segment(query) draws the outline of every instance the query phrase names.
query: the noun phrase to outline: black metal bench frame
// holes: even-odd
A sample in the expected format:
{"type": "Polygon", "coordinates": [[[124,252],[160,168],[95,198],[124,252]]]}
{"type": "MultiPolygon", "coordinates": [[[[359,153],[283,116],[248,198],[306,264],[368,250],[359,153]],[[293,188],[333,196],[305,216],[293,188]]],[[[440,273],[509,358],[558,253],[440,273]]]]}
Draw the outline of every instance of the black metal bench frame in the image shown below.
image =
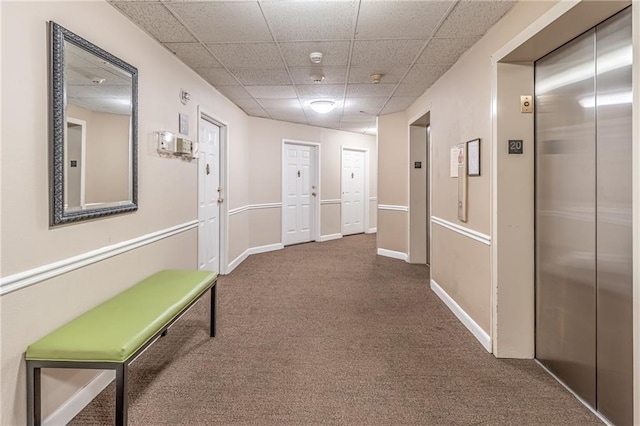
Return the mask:
{"type": "Polygon", "coordinates": [[[115,370],[116,376],[116,396],[115,421],[117,426],[127,426],[127,393],[128,367],[150,346],[161,337],[166,335],[169,328],[178,320],[209,290],[211,295],[210,326],[210,337],[215,337],[216,331],[216,288],[217,278],[211,284],[196,297],[171,320],[160,329],[141,347],[126,360],[122,362],[99,362],[65,361],[26,360],[27,374],[27,421],[29,426],[40,426],[42,421],[41,414],[41,368],[62,368],[85,369],[115,370]]]}

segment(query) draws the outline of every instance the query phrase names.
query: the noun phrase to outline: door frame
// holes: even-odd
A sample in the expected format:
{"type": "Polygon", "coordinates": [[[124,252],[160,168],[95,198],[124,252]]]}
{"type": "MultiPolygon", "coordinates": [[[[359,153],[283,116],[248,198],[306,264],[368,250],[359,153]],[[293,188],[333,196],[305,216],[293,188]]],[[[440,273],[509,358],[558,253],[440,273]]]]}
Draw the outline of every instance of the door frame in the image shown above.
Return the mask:
{"type": "Polygon", "coordinates": [[[340,210],[341,233],[344,237],[343,204],[344,206],[342,194],[344,191],[342,178],[344,154],[344,150],[364,152],[364,162],[363,166],[364,170],[364,190],[363,194],[364,198],[363,202],[364,208],[364,233],[368,232],[370,223],[369,216],[370,212],[369,203],[369,177],[369,149],[360,147],[341,145],[340,170],[341,212],[340,210]]]}
{"type": "Polygon", "coordinates": [[[316,195],[312,203],[312,213],[314,217],[312,221],[311,241],[320,241],[320,209],[321,189],[320,185],[321,179],[320,159],[321,149],[320,143],[283,138],[281,146],[281,226],[281,244],[285,244],[285,213],[286,187],[285,148],[287,144],[294,145],[311,146],[314,150],[314,159],[312,165],[315,172],[313,177],[313,181],[316,187],[316,195]]]}
{"type": "MultiPolygon", "coordinates": [[[[226,274],[229,268],[228,261],[229,232],[228,225],[228,203],[229,161],[228,150],[229,126],[227,122],[218,118],[201,105],[198,105],[197,124],[197,140],[199,145],[200,137],[200,126],[201,120],[205,120],[220,127],[220,150],[219,154],[220,164],[220,184],[224,201],[220,204],[219,219],[219,249],[220,275],[226,274]]],[[[199,221],[199,210],[197,207],[200,201],[197,194],[196,199],[197,218],[199,221]]],[[[199,172],[198,168],[198,183],[196,190],[197,192],[202,178],[199,172]]],[[[198,252],[200,247],[198,243],[198,252]]]]}
{"type": "MultiPolygon", "coordinates": [[[[86,203],[85,199],[86,185],[86,131],[87,125],[85,120],[83,120],[67,116],[66,121],[67,123],[71,123],[81,127],[81,156],[80,163],[81,161],[80,170],[80,204],[81,208],[84,208],[86,203]]],[[[64,148],[64,152],[68,152],[68,132],[65,130],[64,148]]],[[[66,171],[65,173],[64,179],[67,180],[66,171]]],[[[67,170],[66,164],[63,170],[67,170]]]]}

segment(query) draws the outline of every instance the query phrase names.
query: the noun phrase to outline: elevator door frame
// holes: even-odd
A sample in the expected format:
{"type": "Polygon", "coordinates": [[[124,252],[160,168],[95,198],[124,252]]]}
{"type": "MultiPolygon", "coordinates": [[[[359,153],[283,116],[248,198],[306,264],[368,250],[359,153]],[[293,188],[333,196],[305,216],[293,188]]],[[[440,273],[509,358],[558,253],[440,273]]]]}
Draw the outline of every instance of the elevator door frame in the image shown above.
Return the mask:
{"type": "MultiPolygon", "coordinates": [[[[489,171],[491,183],[491,282],[492,291],[491,334],[492,351],[495,356],[531,359],[534,355],[534,331],[533,228],[533,207],[530,215],[523,206],[533,203],[533,160],[526,157],[533,144],[533,115],[521,114],[513,100],[521,95],[533,93],[533,61],[543,56],[592,27],[630,5],[631,1],[583,2],[561,2],[550,7],[525,30],[494,52],[491,58],[492,125],[490,150],[491,166],[489,171]],[[508,156],[507,143],[511,138],[524,140],[525,151],[522,157],[508,156]],[[521,206],[503,208],[506,199],[521,206]]],[[[633,218],[634,234],[633,250],[634,256],[634,348],[640,348],[640,260],[636,254],[640,251],[640,150],[636,145],[633,152],[634,196],[633,218]]],[[[640,7],[634,5],[632,13],[634,37],[634,88],[640,85],[640,7]]],[[[634,356],[634,419],[640,420],[640,350],[636,349],[634,356]]],[[[633,140],[640,140],[640,90],[633,90],[633,140]]]]}

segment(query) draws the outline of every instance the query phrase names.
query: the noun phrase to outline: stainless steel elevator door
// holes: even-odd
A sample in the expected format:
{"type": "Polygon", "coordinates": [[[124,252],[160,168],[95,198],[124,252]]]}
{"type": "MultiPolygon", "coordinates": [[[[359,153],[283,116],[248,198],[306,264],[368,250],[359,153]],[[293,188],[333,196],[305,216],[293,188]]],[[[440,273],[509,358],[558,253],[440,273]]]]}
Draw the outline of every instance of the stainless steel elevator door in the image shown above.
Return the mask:
{"type": "Polygon", "coordinates": [[[631,161],[632,144],[631,127],[631,15],[629,7],[536,63],[536,357],[574,391],[616,425],[632,424],[633,367],[632,362],[632,186],[631,161]]]}
{"type": "MultiPolygon", "coordinates": [[[[633,406],[632,281],[632,115],[631,107],[632,85],[632,53],[631,14],[629,9],[596,28],[596,106],[597,216],[597,246],[596,250],[597,294],[597,409],[616,425],[631,425],[633,406]]],[[[583,100],[584,107],[593,109],[592,98],[583,100]]]]}
{"type": "Polygon", "coordinates": [[[535,72],[536,96],[536,343],[536,357],[587,402],[596,406],[596,343],[595,198],[595,108],[583,108],[578,100],[595,94],[595,30],[592,30],[537,62],[535,72]]]}

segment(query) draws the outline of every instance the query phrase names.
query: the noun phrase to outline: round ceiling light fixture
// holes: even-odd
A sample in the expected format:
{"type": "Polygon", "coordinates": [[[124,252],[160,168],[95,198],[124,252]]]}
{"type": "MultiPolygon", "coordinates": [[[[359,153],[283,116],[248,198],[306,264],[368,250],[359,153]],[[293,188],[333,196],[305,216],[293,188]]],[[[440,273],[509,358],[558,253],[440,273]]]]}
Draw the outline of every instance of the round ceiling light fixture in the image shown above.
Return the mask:
{"type": "Polygon", "coordinates": [[[327,100],[315,100],[317,101],[312,101],[309,105],[312,110],[319,113],[327,113],[334,109],[336,105],[337,104],[333,101],[327,100]]]}

